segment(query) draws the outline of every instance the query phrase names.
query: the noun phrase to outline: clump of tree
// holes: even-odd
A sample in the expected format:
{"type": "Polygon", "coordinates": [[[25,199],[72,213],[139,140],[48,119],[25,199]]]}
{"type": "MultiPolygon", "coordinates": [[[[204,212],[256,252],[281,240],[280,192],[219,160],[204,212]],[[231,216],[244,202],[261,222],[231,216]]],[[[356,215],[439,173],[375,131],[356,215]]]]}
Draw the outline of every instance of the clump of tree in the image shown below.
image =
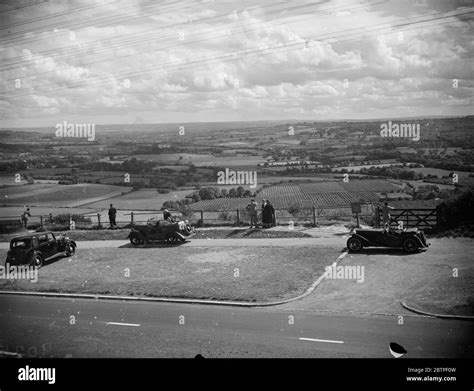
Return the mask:
{"type": "Polygon", "coordinates": [[[454,195],[447,199],[442,204],[438,206],[438,219],[439,223],[442,228],[452,228],[464,225],[470,225],[474,224],[474,191],[470,189],[454,195]]]}
{"type": "Polygon", "coordinates": [[[205,187],[201,188],[196,192],[188,196],[194,202],[198,202],[202,200],[209,200],[221,198],[250,198],[255,196],[255,193],[253,193],[249,190],[245,190],[242,186],[236,188],[226,189],[220,189],[216,187],[205,187]]]}
{"type": "Polygon", "coordinates": [[[184,219],[190,219],[192,218],[194,213],[188,205],[192,202],[188,199],[183,199],[185,200],[171,201],[165,201],[162,205],[161,210],[167,209],[170,210],[179,211],[184,219]]]}

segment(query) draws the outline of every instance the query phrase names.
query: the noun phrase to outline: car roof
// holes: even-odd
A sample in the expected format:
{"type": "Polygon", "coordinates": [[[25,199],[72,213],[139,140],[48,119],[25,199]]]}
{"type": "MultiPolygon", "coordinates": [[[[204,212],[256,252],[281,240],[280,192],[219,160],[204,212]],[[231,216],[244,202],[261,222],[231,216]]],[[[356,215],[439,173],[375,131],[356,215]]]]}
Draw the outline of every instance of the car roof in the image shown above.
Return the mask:
{"type": "Polygon", "coordinates": [[[46,234],[53,233],[50,231],[47,231],[43,232],[39,232],[27,234],[15,237],[10,240],[15,240],[30,239],[33,237],[46,234]]]}

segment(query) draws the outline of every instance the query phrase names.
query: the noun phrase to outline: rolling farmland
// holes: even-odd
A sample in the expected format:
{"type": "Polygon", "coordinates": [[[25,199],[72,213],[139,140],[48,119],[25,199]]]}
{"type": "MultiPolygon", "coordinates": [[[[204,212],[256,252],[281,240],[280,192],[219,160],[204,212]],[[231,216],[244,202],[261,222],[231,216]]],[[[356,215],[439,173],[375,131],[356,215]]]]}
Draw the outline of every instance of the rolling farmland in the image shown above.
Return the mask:
{"type": "Polygon", "coordinates": [[[10,187],[0,189],[0,196],[7,205],[30,205],[60,207],[73,207],[83,205],[92,202],[122,194],[130,191],[131,187],[124,187],[107,185],[91,184],[63,185],[45,184],[33,184],[20,187],[10,187]]]}
{"type": "MultiPolygon", "coordinates": [[[[291,184],[285,184],[273,186],[263,189],[255,198],[258,203],[261,203],[262,199],[269,199],[276,209],[287,209],[293,205],[296,205],[302,208],[312,208],[313,206],[317,208],[349,208],[351,203],[360,201],[367,202],[376,202],[381,198],[381,194],[386,193],[401,192],[403,188],[388,181],[380,180],[354,180],[347,183],[337,181],[313,183],[291,184]]],[[[249,200],[244,198],[222,198],[218,199],[201,201],[190,205],[192,210],[202,210],[206,211],[219,210],[232,210],[244,208],[248,204],[249,200]]]]}

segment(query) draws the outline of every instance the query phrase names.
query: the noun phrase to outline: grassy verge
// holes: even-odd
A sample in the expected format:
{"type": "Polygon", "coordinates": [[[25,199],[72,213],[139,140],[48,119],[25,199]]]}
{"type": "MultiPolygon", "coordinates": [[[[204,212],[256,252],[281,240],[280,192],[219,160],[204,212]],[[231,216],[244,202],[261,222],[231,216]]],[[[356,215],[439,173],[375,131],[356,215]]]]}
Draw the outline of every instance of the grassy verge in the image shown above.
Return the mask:
{"type": "MultiPolygon", "coordinates": [[[[324,271],[324,266],[328,265],[337,257],[338,251],[332,248],[321,248],[316,252],[310,248],[267,248],[263,247],[243,248],[239,247],[213,248],[195,248],[191,251],[187,248],[172,247],[168,248],[105,248],[79,251],[74,257],[61,259],[40,269],[37,283],[23,280],[0,280],[0,290],[18,290],[75,293],[91,293],[117,295],[180,298],[192,298],[256,302],[273,301],[294,297],[304,292],[324,271]]],[[[2,250],[0,256],[4,256],[5,250],[2,250]]]]}

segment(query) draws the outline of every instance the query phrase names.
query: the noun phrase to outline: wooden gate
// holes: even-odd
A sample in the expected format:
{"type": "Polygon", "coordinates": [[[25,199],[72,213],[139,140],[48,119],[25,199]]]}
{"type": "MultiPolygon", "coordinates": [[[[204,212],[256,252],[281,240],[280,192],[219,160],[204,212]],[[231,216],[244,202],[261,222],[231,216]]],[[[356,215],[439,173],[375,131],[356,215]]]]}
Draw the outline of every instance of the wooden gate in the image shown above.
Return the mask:
{"type": "MultiPolygon", "coordinates": [[[[403,227],[410,228],[418,228],[426,230],[432,230],[437,228],[438,225],[437,208],[430,208],[428,209],[390,209],[390,226],[394,228],[398,226],[401,221],[403,223],[403,227]]],[[[379,227],[383,226],[383,213],[382,208],[377,208],[375,212],[379,215],[377,221],[379,227]]]]}

